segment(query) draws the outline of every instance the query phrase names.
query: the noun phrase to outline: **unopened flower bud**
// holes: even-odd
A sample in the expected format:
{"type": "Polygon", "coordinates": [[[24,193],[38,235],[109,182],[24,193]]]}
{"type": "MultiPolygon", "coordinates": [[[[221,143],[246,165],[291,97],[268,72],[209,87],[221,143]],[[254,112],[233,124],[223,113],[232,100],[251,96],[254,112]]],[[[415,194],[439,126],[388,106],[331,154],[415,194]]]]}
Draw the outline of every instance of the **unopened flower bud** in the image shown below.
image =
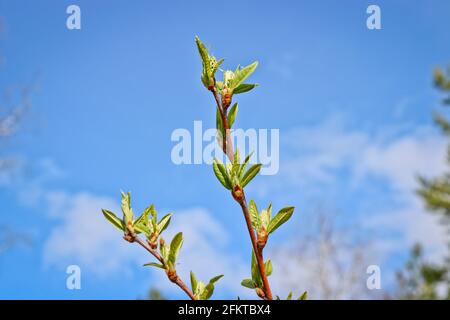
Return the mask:
{"type": "Polygon", "coordinates": [[[176,270],[170,269],[167,271],[167,275],[170,281],[172,282],[176,282],[178,280],[178,276],[176,272],[176,270]]]}
{"type": "Polygon", "coordinates": [[[255,288],[256,293],[260,298],[265,299],[265,295],[264,291],[260,288],[255,288]]]}
{"type": "Polygon", "coordinates": [[[267,242],[268,236],[268,234],[264,226],[261,226],[258,231],[257,234],[257,245],[260,250],[262,250],[265,246],[267,242]]]}
{"type": "Polygon", "coordinates": [[[232,191],[232,195],[234,199],[238,202],[241,202],[243,199],[243,192],[242,188],[238,185],[235,185],[235,186],[232,191]]]}
{"type": "Polygon", "coordinates": [[[224,108],[228,107],[231,103],[232,96],[228,88],[226,87],[224,87],[222,91],[222,104],[224,108]]]}
{"type": "Polygon", "coordinates": [[[156,249],[157,247],[157,239],[158,235],[155,233],[153,233],[148,239],[148,243],[152,249],[156,249]]]}

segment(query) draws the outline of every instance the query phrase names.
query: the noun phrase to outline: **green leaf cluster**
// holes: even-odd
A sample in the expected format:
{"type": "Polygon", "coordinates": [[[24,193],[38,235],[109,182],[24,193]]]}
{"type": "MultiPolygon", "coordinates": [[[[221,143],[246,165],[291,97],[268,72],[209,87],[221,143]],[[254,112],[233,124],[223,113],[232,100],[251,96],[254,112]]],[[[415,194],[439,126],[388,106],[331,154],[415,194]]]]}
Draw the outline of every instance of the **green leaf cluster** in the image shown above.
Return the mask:
{"type": "Polygon", "coordinates": [[[205,87],[210,90],[213,85],[219,93],[223,94],[227,93],[231,95],[244,93],[249,91],[258,86],[258,84],[248,84],[244,82],[255,70],[259,62],[256,61],[242,68],[239,65],[234,71],[228,70],[223,71],[223,81],[215,81],[215,74],[224,60],[224,59],[217,60],[215,57],[210,54],[206,47],[196,35],[195,39],[200,56],[202,60],[202,69],[201,80],[205,87]]]}
{"type": "Polygon", "coordinates": [[[215,74],[221,64],[225,59],[221,59],[217,60],[214,56],[210,55],[208,51],[205,46],[198,37],[195,37],[196,44],[200,55],[202,60],[202,69],[201,80],[205,87],[209,89],[210,87],[215,85],[215,74]]]}
{"type": "Polygon", "coordinates": [[[102,209],[103,214],[107,220],[117,228],[125,233],[131,232],[135,232],[136,234],[143,233],[149,240],[156,241],[158,237],[168,226],[170,222],[172,214],[168,213],[158,221],[157,213],[153,204],[146,208],[140,216],[136,220],[131,205],[131,197],[130,192],[126,193],[122,192],[122,198],[121,205],[123,217],[122,219],[118,218],[114,213],[106,209],[102,209]]]}
{"type": "Polygon", "coordinates": [[[195,276],[195,275],[192,270],[190,273],[191,287],[193,293],[197,300],[207,300],[211,297],[213,293],[215,288],[214,284],[221,278],[223,277],[223,275],[219,275],[212,278],[209,281],[206,285],[202,281],[198,281],[195,276]]]}
{"type": "MultiPolygon", "coordinates": [[[[246,279],[242,280],[241,285],[247,288],[252,289],[261,289],[263,288],[263,284],[261,276],[254,251],[252,251],[251,268],[251,278],[246,279]]],[[[268,259],[264,264],[265,272],[267,276],[271,275],[273,271],[273,267],[270,259],[268,259]]]]}
{"type": "Polygon", "coordinates": [[[263,228],[269,234],[273,233],[277,229],[283,224],[289,220],[292,215],[294,211],[295,207],[286,207],[279,210],[277,214],[272,218],[272,207],[271,203],[267,208],[262,210],[259,212],[255,202],[252,199],[249,204],[249,211],[252,224],[256,231],[258,231],[263,228]]]}
{"type": "Polygon", "coordinates": [[[239,152],[237,149],[232,163],[225,164],[221,163],[219,159],[214,159],[213,164],[213,169],[216,176],[219,181],[225,188],[232,191],[234,187],[239,186],[243,188],[258,174],[261,168],[262,164],[253,164],[246,170],[249,163],[250,158],[252,154],[249,155],[245,158],[243,163],[240,163],[240,157],[239,152]]]}

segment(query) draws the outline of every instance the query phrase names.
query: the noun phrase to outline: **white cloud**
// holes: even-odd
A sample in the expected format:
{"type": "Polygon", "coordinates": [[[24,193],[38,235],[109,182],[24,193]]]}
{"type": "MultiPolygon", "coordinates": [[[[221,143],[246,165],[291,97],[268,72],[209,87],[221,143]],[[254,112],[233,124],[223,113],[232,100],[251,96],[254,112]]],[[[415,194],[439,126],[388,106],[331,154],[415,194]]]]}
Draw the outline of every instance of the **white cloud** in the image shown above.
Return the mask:
{"type": "Polygon", "coordinates": [[[426,212],[414,191],[418,186],[417,175],[434,176],[443,172],[446,167],[445,159],[447,142],[436,128],[403,126],[393,127],[381,127],[371,134],[368,130],[352,130],[345,126],[340,117],[333,117],[315,126],[292,129],[281,136],[282,151],[279,175],[276,179],[272,179],[269,186],[259,182],[260,195],[267,196],[269,191],[277,190],[281,194],[301,195],[304,199],[309,196],[318,197],[326,201],[329,195],[326,190],[331,187],[347,194],[357,190],[359,195],[355,200],[366,207],[372,207],[369,220],[366,213],[364,226],[372,228],[376,226],[380,231],[389,231],[398,235],[401,240],[388,238],[379,239],[378,246],[383,248],[386,254],[396,250],[408,250],[416,241],[420,241],[433,258],[443,254],[447,237],[435,217],[426,212]],[[374,181],[380,181],[377,186],[382,189],[382,206],[372,202],[373,198],[364,195],[365,187],[373,187],[374,181]],[[341,189],[347,182],[354,189],[341,189]],[[387,213],[385,209],[390,204],[392,208],[387,213]]]}
{"type": "Polygon", "coordinates": [[[443,172],[445,169],[445,154],[446,143],[443,138],[430,130],[424,129],[419,129],[410,135],[401,137],[385,142],[368,144],[360,151],[361,157],[356,166],[359,175],[374,175],[383,177],[389,180],[390,184],[394,187],[396,191],[404,192],[408,192],[417,188],[417,175],[422,174],[433,176],[443,172]]]}
{"type": "Polygon", "coordinates": [[[57,223],[50,233],[45,243],[43,256],[45,265],[50,266],[65,267],[72,264],[79,265],[83,270],[90,271],[99,276],[105,276],[118,271],[126,271],[130,262],[137,263],[142,263],[138,251],[123,240],[119,231],[106,222],[100,210],[102,208],[107,208],[115,212],[121,212],[115,200],[105,197],[99,197],[88,193],[68,194],[60,192],[55,193],[51,192],[46,195],[50,205],[51,216],[57,219],[57,223]]]}
{"type": "MultiPolygon", "coordinates": [[[[59,221],[50,233],[44,247],[44,265],[64,268],[71,264],[77,264],[85,271],[94,273],[98,276],[106,277],[122,272],[132,272],[133,268],[141,268],[143,263],[153,259],[137,245],[133,246],[123,240],[121,234],[106,221],[101,213],[100,208],[107,208],[116,213],[120,212],[117,202],[107,197],[100,197],[88,193],[68,194],[64,192],[48,192],[45,196],[49,205],[50,217],[59,221]]],[[[228,296],[232,293],[244,296],[250,292],[240,287],[240,282],[248,272],[246,265],[239,256],[231,253],[227,247],[230,235],[227,231],[205,208],[191,208],[175,212],[170,226],[163,235],[166,241],[170,241],[176,232],[183,231],[184,243],[180,255],[177,268],[179,274],[188,284],[190,269],[195,272],[199,280],[207,281],[214,276],[221,274],[226,274],[217,285],[216,293],[221,293],[228,296]]],[[[163,272],[159,269],[154,269],[153,273],[157,286],[167,292],[173,292],[179,289],[167,280],[163,272]]]]}
{"type": "MultiPolygon", "coordinates": [[[[177,211],[172,220],[170,229],[165,236],[169,239],[178,231],[183,231],[184,244],[179,257],[179,264],[177,268],[179,274],[188,281],[190,270],[193,270],[199,280],[206,282],[212,277],[221,274],[225,275],[218,283],[216,287],[216,293],[221,293],[228,297],[233,297],[229,295],[239,295],[243,297],[253,293],[249,290],[244,288],[239,284],[243,278],[248,277],[249,269],[247,261],[243,261],[237,254],[233,254],[227,246],[229,242],[229,234],[223,225],[222,225],[206,210],[202,208],[195,208],[177,211]]],[[[177,289],[164,278],[160,278],[158,285],[166,290],[175,290],[177,289]]]]}
{"type": "Polygon", "coordinates": [[[446,245],[448,236],[444,228],[439,222],[439,216],[424,212],[423,204],[416,199],[411,197],[410,202],[401,208],[392,210],[387,212],[383,212],[378,215],[367,218],[363,223],[363,227],[377,235],[377,244],[376,249],[386,258],[389,254],[394,252],[400,248],[409,249],[416,243],[422,244],[426,249],[426,257],[431,261],[437,263],[441,262],[447,251],[446,245]],[[399,239],[389,239],[382,235],[386,231],[394,232],[402,237],[399,239]]]}

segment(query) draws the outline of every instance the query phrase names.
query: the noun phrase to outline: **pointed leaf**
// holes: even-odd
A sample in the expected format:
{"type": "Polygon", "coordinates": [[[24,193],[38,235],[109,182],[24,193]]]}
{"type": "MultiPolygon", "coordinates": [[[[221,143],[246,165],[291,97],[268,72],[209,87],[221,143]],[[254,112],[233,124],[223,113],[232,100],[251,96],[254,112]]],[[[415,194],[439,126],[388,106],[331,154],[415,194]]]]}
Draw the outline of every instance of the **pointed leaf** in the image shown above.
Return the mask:
{"type": "Polygon", "coordinates": [[[291,291],[287,297],[287,300],[292,300],[292,293],[291,291]]]}
{"type": "Polygon", "coordinates": [[[210,279],[209,283],[214,283],[216,282],[224,276],[223,274],[221,275],[219,275],[214,277],[210,279]]]}
{"type": "Polygon", "coordinates": [[[165,269],[164,265],[158,263],[152,262],[144,264],[144,266],[150,266],[157,267],[163,269],[165,269]]]}
{"type": "Polygon", "coordinates": [[[197,36],[196,35],[195,39],[199,53],[201,57],[202,61],[205,65],[205,66],[209,68],[209,55],[208,51],[205,46],[201,41],[199,37],[197,36]]]}
{"type": "Polygon", "coordinates": [[[180,232],[176,234],[170,244],[170,248],[169,255],[168,259],[170,263],[171,263],[174,265],[177,258],[180,250],[182,246],[183,242],[183,236],[182,232],[180,232]]]}
{"type": "Polygon", "coordinates": [[[141,232],[148,236],[151,232],[150,228],[148,226],[148,218],[150,211],[146,209],[136,221],[133,223],[134,227],[134,228],[138,233],[141,232]]]}
{"type": "Polygon", "coordinates": [[[252,252],[252,256],[251,269],[252,279],[255,284],[255,286],[259,287],[262,285],[262,281],[258,267],[255,255],[253,251],[252,252]]]}
{"type": "Polygon", "coordinates": [[[255,287],[254,283],[252,279],[244,279],[243,281],[242,279],[241,285],[245,287],[250,289],[254,289],[255,287]]]}
{"type": "Polygon", "coordinates": [[[308,296],[307,291],[303,292],[302,295],[296,300],[307,300],[308,298],[308,296]]]}
{"type": "Polygon", "coordinates": [[[231,129],[235,121],[236,116],[238,111],[238,103],[234,103],[230,110],[229,111],[227,117],[228,125],[230,129],[231,129]]]}
{"type": "Polygon", "coordinates": [[[197,289],[197,280],[193,272],[194,271],[190,271],[190,278],[192,291],[195,295],[195,293],[197,289]]]}
{"type": "Polygon", "coordinates": [[[124,218],[123,219],[125,226],[127,226],[131,223],[132,224],[134,219],[134,215],[131,208],[131,197],[130,192],[126,193],[122,192],[122,201],[121,206],[124,218]]]}
{"type": "Polygon", "coordinates": [[[258,64],[257,60],[251,64],[241,69],[236,71],[232,80],[231,79],[230,89],[233,90],[237,88],[245,79],[253,73],[256,68],[258,64]]]}
{"type": "Polygon", "coordinates": [[[125,229],[123,221],[118,218],[115,214],[108,210],[104,209],[102,209],[103,214],[107,220],[117,228],[122,231],[125,231],[125,229]]]}
{"type": "MultiPolygon", "coordinates": [[[[233,161],[231,169],[231,173],[230,175],[232,180],[237,180],[236,182],[239,183],[239,180],[237,175],[240,168],[241,167],[240,162],[240,156],[239,149],[236,148],[236,150],[233,161]]],[[[233,182],[232,185],[236,185],[235,184],[235,181],[231,181],[233,182]]]]}
{"type": "Polygon", "coordinates": [[[168,214],[167,214],[162,218],[158,224],[157,229],[158,229],[158,233],[161,234],[168,226],[170,222],[172,214],[170,213],[168,214]]]}
{"type": "Polygon", "coordinates": [[[197,284],[197,289],[195,294],[199,296],[201,295],[201,294],[205,289],[205,285],[202,281],[198,281],[197,284]]]}
{"type": "Polygon", "coordinates": [[[272,274],[273,268],[272,264],[270,259],[268,259],[264,264],[266,275],[269,276],[272,274]]]}
{"type": "Polygon", "coordinates": [[[214,158],[213,165],[213,169],[215,174],[217,178],[225,188],[231,190],[232,186],[232,184],[226,168],[224,164],[220,163],[215,159],[214,158]]]}
{"type": "Polygon", "coordinates": [[[259,215],[257,207],[253,199],[252,199],[249,204],[249,211],[252,224],[255,229],[258,230],[261,225],[261,222],[260,215],[259,215]]]}
{"type": "Polygon", "coordinates": [[[254,152],[253,151],[248,155],[247,155],[245,159],[243,164],[242,164],[240,169],[238,175],[239,180],[242,180],[243,175],[248,164],[250,159],[254,152]]]}
{"type": "Polygon", "coordinates": [[[241,180],[240,183],[241,183],[241,187],[244,188],[259,172],[261,168],[262,164],[253,164],[244,175],[241,180]]]}
{"type": "Polygon", "coordinates": [[[258,86],[258,84],[241,84],[233,90],[233,94],[239,94],[247,92],[258,86]]]}
{"type": "Polygon", "coordinates": [[[208,300],[212,295],[214,291],[214,284],[210,283],[208,283],[203,291],[200,296],[201,300],[208,300]]]}
{"type": "MultiPolygon", "coordinates": [[[[162,256],[164,259],[164,261],[167,261],[168,260],[169,248],[165,243],[162,247],[160,244],[160,252],[162,256]]],[[[159,239],[163,239],[162,237],[159,239]]]]}
{"type": "Polygon", "coordinates": [[[293,213],[295,208],[293,207],[285,207],[279,211],[275,217],[273,217],[268,226],[267,231],[269,234],[276,230],[279,227],[284,223],[291,217],[293,213]]]}
{"type": "Polygon", "coordinates": [[[223,138],[224,134],[225,135],[223,123],[220,110],[218,109],[220,108],[216,108],[216,128],[218,132],[217,134],[220,135],[218,134],[222,135],[218,138],[223,138]]]}

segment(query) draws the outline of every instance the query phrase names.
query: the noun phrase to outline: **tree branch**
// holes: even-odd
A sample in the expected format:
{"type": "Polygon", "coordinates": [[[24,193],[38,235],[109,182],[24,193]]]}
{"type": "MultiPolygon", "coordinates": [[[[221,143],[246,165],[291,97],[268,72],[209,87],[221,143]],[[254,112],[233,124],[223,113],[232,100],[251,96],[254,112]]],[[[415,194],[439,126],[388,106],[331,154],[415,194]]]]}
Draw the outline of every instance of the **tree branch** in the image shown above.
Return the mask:
{"type": "Polygon", "coordinates": [[[231,161],[233,161],[234,157],[234,153],[233,148],[228,121],[227,116],[227,107],[223,105],[222,104],[220,96],[215,86],[211,89],[217,105],[218,110],[219,110],[224,130],[224,134],[222,138],[222,147],[224,152],[230,160],[231,161]]]}
{"type": "MultiPolygon", "coordinates": [[[[165,264],[164,260],[158,252],[150,247],[147,242],[138,237],[136,233],[130,233],[130,232],[124,237],[127,241],[131,242],[135,242],[142,246],[142,247],[155,257],[159,262],[165,266],[165,264]]],[[[172,275],[168,274],[169,280],[174,283],[178,286],[188,295],[191,300],[196,300],[196,298],[189,288],[187,286],[176,273],[172,275]]]]}
{"type": "Polygon", "coordinates": [[[242,209],[246,223],[247,227],[251,240],[258,266],[261,276],[264,288],[265,297],[264,298],[269,300],[273,299],[267,275],[266,275],[263,256],[263,249],[258,247],[256,238],[255,233],[252,226],[247,204],[245,197],[244,190],[242,190],[242,199],[238,202],[242,209]]]}

